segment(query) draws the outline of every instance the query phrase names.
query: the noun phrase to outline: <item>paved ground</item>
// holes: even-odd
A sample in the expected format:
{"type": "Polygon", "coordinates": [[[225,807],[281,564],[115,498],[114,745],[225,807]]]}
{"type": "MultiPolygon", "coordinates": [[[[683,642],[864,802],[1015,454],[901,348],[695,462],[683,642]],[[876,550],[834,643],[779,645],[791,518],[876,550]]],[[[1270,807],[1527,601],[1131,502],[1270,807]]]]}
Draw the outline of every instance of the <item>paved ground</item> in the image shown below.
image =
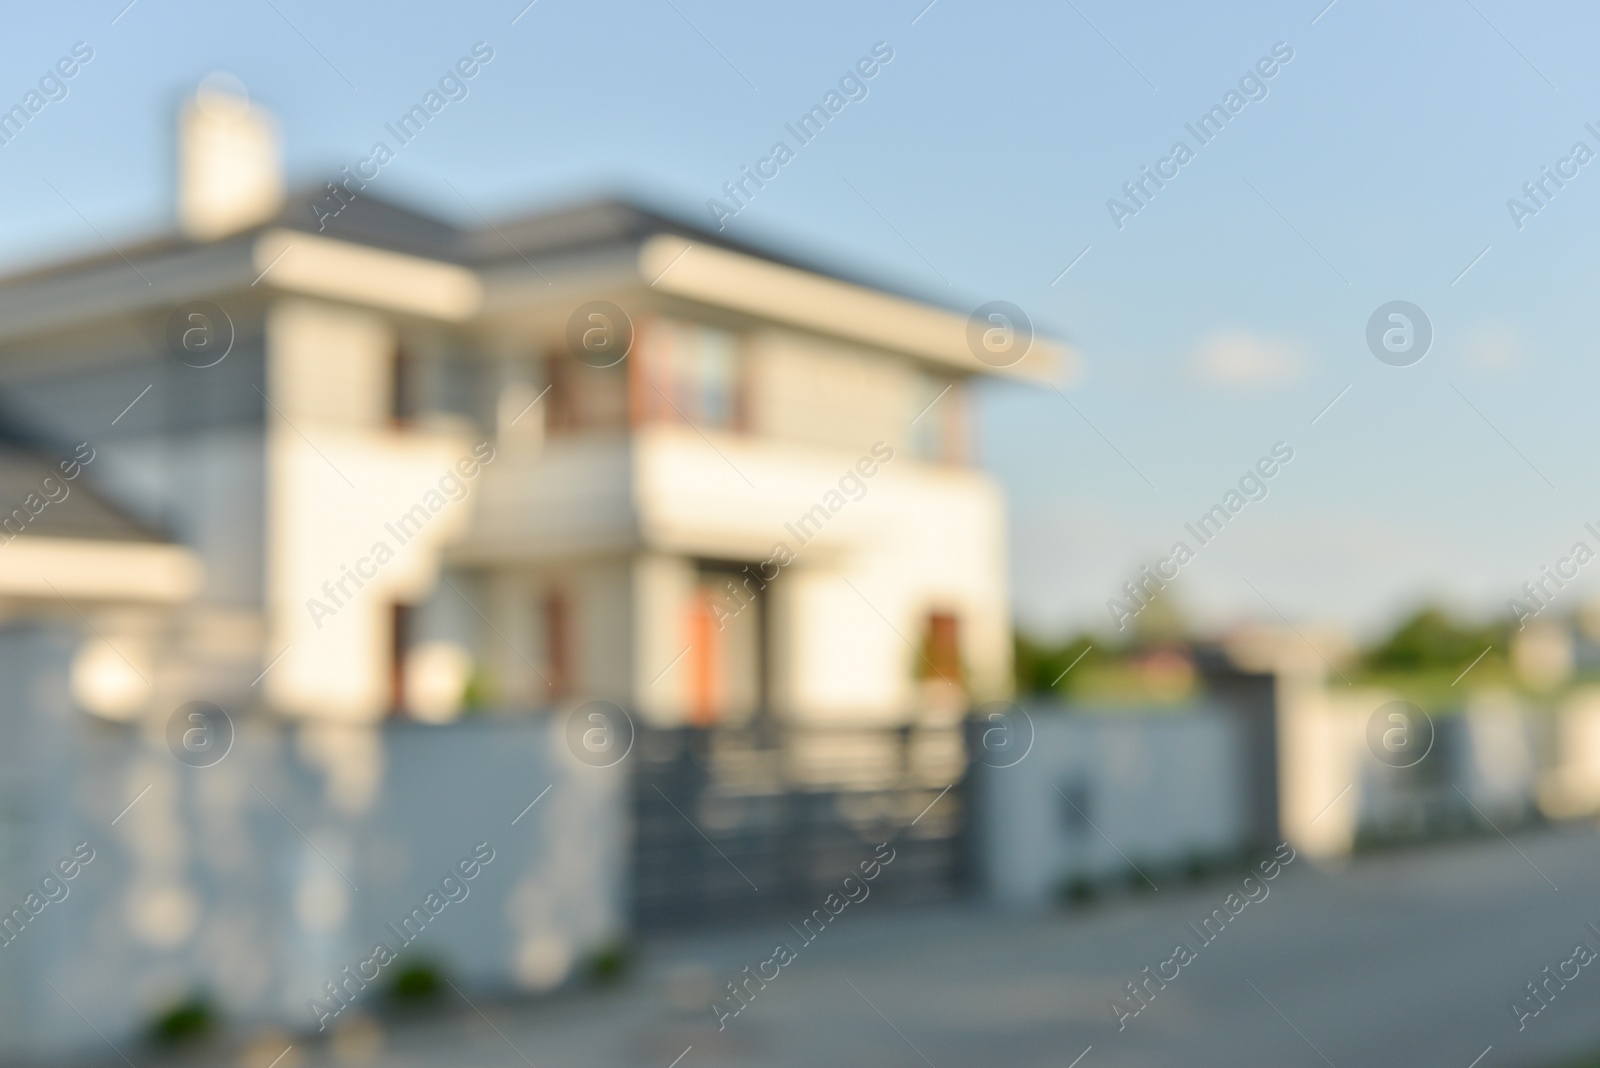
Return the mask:
{"type": "Polygon", "coordinates": [[[775,942],[800,943],[782,920],[653,943],[632,979],[619,988],[528,1004],[455,1003],[432,1019],[350,1032],[338,1045],[297,1047],[277,1068],[363,1062],[388,1068],[534,1066],[538,1068],[670,1068],[757,1066],[842,1066],[967,1068],[971,1066],[1372,1066],[1469,1068],[1561,1065],[1572,1055],[1600,1048],[1600,961],[1586,968],[1520,1034],[1509,1003],[1526,981],[1568,959],[1580,938],[1600,949],[1600,883],[1600,833],[1585,827],[1362,859],[1340,870],[1320,870],[1299,858],[1209,946],[1188,928],[1222,903],[1237,879],[1177,886],[1053,917],[1017,917],[968,908],[875,909],[873,899],[849,907],[719,1034],[706,1004],[724,981],[770,957],[775,942]],[[1126,983],[1171,956],[1179,940],[1198,948],[1197,957],[1120,1033],[1110,1003],[1126,983]]]}

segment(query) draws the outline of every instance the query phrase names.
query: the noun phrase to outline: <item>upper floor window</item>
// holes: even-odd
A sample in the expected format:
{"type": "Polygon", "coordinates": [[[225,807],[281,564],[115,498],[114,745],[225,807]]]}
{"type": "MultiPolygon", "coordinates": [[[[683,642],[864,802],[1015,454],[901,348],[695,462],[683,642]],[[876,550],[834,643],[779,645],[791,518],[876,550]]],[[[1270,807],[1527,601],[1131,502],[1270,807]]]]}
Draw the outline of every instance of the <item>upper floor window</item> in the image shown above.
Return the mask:
{"type": "Polygon", "coordinates": [[[739,339],[731,333],[702,325],[656,318],[639,326],[633,354],[637,411],[642,421],[657,419],[689,422],[697,426],[730,430],[743,428],[739,339]]]}
{"type": "Polygon", "coordinates": [[[567,433],[598,430],[616,430],[626,426],[628,404],[626,363],[604,368],[592,367],[563,353],[548,358],[545,365],[549,390],[545,412],[548,429],[553,433],[567,433]]]}
{"type": "Polygon", "coordinates": [[[959,379],[928,371],[917,371],[914,376],[911,434],[912,453],[919,460],[937,463],[959,464],[965,462],[968,456],[965,387],[959,379]]]}
{"type": "Polygon", "coordinates": [[[388,380],[388,410],[391,426],[397,429],[440,418],[483,424],[489,417],[491,389],[488,364],[464,347],[452,347],[435,339],[398,340],[390,352],[388,380]]]}

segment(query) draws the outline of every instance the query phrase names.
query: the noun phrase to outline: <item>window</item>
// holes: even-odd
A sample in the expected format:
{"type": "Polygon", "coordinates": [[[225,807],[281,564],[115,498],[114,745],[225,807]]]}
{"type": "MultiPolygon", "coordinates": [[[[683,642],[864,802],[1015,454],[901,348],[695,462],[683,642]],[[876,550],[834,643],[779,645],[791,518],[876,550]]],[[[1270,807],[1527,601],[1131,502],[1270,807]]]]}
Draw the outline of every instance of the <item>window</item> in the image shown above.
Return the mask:
{"type": "Polygon", "coordinates": [[[644,420],[687,421],[697,426],[731,430],[742,428],[739,340],[731,333],[698,325],[658,319],[641,326],[636,344],[636,412],[644,420]]]}
{"type": "Polygon", "coordinates": [[[916,387],[913,394],[911,451],[918,460],[936,463],[960,464],[967,458],[965,391],[963,382],[947,376],[921,371],[915,375],[916,387]]]}
{"type": "Polygon", "coordinates": [[[406,706],[406,660],[412,637],[414,608],[410,605],[395,602],[391,608],[390,689],[390,707],[392,715],[402,715],[406,706]]]}
{"type": "Polygon", "coordinates": [[[926,679],[939,679],[959,686],[962,682],[962,661],[959,637],[959,621],[957,616],[951,613],[937,611],[929,613],[923,643],[922,654],[917,663],[918,677],[926,679]]]}
{"type": "Polygon", "coordinates": [[[606,368],[593,368],[565,354],[549,357],[546,364],[549,392],[547,400],[547,426],[552,434],[622,429],[627,423],[627,373],[624,364],[606,368]]]}
{"type": "Polygon", "coordinates": [[[389,419],[394,428],[403,429],[423,420],[442,415],[458,417],[481,424],[487,419],[491,393],[487,364],[462,353],[441,352],[430,346],[409,346],[401,340],[392,349],[389,361],[389,419]]]}
{"type": "Polygon", "coordinates": [[[545,672],[552,700],[559,700],[571,695],[573,684],[570,611],[567,597],[562,591],[554,590],[545,594],[542,609],[545,644],[545,672]]]}
{"type": "Polygon", "coordinates": [[[393,425],[397,428],[403,427],[416,417],[418,407],[416,395],[416,363],[404,347],[397,343],[391,355],[390,402],[390,415],[393,425]]]}

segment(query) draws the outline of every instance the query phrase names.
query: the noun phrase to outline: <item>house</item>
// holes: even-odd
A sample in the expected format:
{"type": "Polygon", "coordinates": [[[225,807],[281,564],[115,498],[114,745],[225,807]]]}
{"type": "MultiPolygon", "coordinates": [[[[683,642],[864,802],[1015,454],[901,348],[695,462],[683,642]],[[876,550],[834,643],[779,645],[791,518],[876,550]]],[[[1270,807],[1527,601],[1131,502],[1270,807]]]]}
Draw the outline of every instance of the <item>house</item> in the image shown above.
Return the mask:
{"type": "Polygon", "coordinates": [[[208,84],[181,114],[175,231],[0,280],[0,668],[10,695],[0,756],[7,909],[77,841],[98,857],[64,903],[0,937],[0,1048],[39,1054],[96,1040],[83,1020],[115,1038],[190,989],[210,989],[234,1017],[309,1026],[361,992],[374,938],[466,854],[505,856],[427,936],[467,982],[548,989],[620,922],[622,790],[542,729],[601,699],[652,726],[945,724],[950,735],[969,704],[1009,692],[1010,636],[1002,498],[973,461],[970,385],[979,374],[1053,382],[1071,354],[1011,323],[899,295],[616,199],[464,228],[384,199],[380,180],[286,193],[272,118],[238,94],[208,84]]]}
{"type": "Polygon", "coordinates": [[[127,717],[201,697],[293,717],[370,723],[398,710],[426,720],[451,719],[467,704],[501,710],[541,708],[579,697],[605,697],[658,724],[736,723],[758,715],[896,723],[923,713],[927,678],[959,684],[962,701],[1005,695],[1010,671],[1002,502],[992,481],[974,468],[969,386],[980,373],[1051,381],[1067,353],[1041,338],[1009,367],[975,357],[966,316],[800,264],[623,201],[601,201],[467,229],[397,206],[350,182],[284,200],[271,118],[244,100],[210,88],[185,108],[177,234],[13,277],[0,286],[0,398],[38,435],[95,449],[87,480],[134,518],[169,533],[201,576],[168,627],[108,622],[102,637],[127,655],[121,671],[160,675],[139,700],[90,710],[127,717]]]}

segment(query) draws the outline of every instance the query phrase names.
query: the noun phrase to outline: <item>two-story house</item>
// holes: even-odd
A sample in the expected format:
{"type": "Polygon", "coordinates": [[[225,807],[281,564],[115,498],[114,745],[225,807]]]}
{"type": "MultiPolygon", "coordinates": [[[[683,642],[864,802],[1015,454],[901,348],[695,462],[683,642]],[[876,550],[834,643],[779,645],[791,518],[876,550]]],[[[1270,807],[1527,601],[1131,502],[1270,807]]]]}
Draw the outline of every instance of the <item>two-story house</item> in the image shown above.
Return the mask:
{"type": "Polygon", "coordinates": [[[85,645],[79,690],[116,694],[93,710],[122,718],[196,698],[248,703],[281,715],[370,722],[398,710],[426,719],[452,718],[465,708],[536,709],[583,697],[607,698],[658,724],[739,722],[757,716],[886,723],[917,717],[935,705],[1007,693],[1010,651],[1002,502],[992,481],[973,466],[970,384],[980,373],[1049,380],[1065,351],[1040,338],[1014,363],[975,356],[966,315],[815,269],[629,203],[607,200],[466,229],[398,206],[355,181],[284,199],[271,119],[246,102],[209,90],[185,110],[176,234],[10,278],[0,290],[0,400],[37,439],[95,449],[83,481],[186,551],[199,579],[189,598],[162,624],[84,591],[102,643],[85,645]]]}
{"type": "MultiPolygon", "coordinates": [[[[346,998],[360,1010],[373,942],[413,907],[481,834],[474,856],[501,856],[464,906],[430,925],[425,948],[468,983],[549,990],[626,923],[626,775],[595,767],[559,726],[598,699],[651,726],[933,727],[946,748],[911,776],[907,818],[942,796],[960,767],[958,719],[972,702],[1008,694],[1010,658],[1003,505],[994,483],[975,467],[970,385],[981,374],[1051,381],[1068,352],[1012,323],[899,295],[625,202],[610,200],[464,227],[385,200],[380,176],[287,195],[271,116],[214,86],[183,107],[174,231],[0,280],[0,798],[0,1052],[33,1055],[131,1035],[189,990],[211,991],[230,1018],[318,1029],[346,998]],[[58,865],[89,871],[56,899],[58,865]],[[410,728],[471,716],[449,732],[410,728]]],[[[841,781],[849,752],[815,752],[823,777],[841,781]]]]}

